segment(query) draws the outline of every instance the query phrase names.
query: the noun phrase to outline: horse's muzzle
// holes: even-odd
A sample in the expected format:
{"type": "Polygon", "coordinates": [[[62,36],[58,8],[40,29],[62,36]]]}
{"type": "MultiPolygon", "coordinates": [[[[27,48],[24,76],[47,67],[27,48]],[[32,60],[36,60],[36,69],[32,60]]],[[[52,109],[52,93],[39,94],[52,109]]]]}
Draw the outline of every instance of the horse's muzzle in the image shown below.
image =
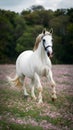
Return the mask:
{"type": "Polygon", "coordinates": [[[48,47],[45,49],[48,57],[53,57],[53,51],[51,47],[48,47]]]}
{"type": "Polygon", "coordinates": [[[48,50],[47,55],[47,56],[51,58],[52,56],[53,58],[53,51],[51,54],[48,50]]]}

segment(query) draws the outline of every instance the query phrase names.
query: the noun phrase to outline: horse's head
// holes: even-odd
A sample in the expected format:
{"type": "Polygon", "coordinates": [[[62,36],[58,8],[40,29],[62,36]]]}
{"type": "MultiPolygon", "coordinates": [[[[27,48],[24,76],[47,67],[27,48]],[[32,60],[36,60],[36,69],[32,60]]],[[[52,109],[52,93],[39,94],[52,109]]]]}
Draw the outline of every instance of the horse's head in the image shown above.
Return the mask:
{"type": "Polygon", "coordinates": [[[34,49],[34,51],[38,48],[39,44],[41,41],[42,40],[44,48],[47,53],[47,55],[51,57],[53,52],[52,49],[52,37],[53,29],[50,29],[49,33],[48,31],[45,30],[47,29],[44,29],[41,34],[38,35],[36,39],[36,40],[34,47],[33,51],[34,49]]]}
{"type": "Polygon", "coordinates": [[[45,29],[43,32],[43,37],[42,35],[41,41],[43,45],[44,49],[49,57],[52,57],[53,52],[52,48],[53,44],[52,42],[53,42],[52,34],[53,30],[52,29],[48,32],[47,33],[45,29]]]}

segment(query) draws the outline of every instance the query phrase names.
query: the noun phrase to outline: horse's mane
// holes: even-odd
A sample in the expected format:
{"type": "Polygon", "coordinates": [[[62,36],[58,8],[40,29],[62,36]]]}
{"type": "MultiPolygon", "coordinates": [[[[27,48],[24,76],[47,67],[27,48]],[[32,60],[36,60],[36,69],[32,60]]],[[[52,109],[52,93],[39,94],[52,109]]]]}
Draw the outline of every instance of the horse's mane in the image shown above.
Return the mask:
{"type": "MultiPolygon", "coordinates": [[[[33,50],[34,51],[37,49],[41,40],[44,35],[44,30],[42,33],[37,36],[33,50]]],[[[50,35],[51,33],[45,30],[45,35],[48,34],[50,35]]]]}

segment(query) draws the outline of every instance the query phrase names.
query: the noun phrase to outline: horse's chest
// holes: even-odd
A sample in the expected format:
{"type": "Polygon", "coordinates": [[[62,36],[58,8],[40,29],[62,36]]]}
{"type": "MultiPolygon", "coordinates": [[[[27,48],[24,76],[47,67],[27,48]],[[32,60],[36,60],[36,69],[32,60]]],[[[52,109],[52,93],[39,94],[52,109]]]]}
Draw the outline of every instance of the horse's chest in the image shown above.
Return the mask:
{"type": "Polygon", "coordinates": [[[40,76],[42,73],[43,67],[44,69],[46,65],[44,63],[40,62],[38,63],[36,63],[34,68],[34,72],[37,72],[40,76]]]}

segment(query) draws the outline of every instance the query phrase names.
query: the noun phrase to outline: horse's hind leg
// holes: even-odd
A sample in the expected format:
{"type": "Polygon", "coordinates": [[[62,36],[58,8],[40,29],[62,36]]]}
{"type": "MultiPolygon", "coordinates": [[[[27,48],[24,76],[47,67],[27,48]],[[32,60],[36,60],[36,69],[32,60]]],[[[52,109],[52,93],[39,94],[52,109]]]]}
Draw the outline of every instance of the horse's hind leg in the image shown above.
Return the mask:
{"type": "Polygon", "coordinates": [[[25,77],[26,76],[22,76],[20,79],[23,87],[24,95],[25,97],[29,95],[27,92],[24,81],[25,77]]]}

